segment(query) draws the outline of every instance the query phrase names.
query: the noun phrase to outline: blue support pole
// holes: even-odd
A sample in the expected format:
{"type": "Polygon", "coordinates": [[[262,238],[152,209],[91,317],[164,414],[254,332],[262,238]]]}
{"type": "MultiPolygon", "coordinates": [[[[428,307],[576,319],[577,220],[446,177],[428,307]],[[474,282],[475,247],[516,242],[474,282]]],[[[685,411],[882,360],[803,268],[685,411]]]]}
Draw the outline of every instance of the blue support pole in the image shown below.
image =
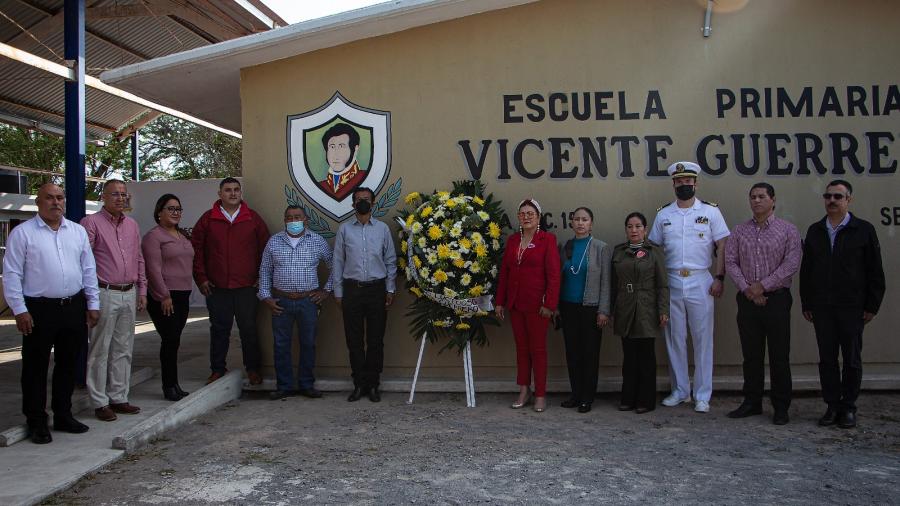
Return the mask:
{"type": "Polygon", "coordinates": [[[139,181],[140,176],[139,171],[139,129],[136,129],[131,135],[131,179],[134,181],[139,181]]]}
{"type": "Polygon", "coordinates": [[[65,0],[64,11],[64,57],[75,71],[74,79],[65,81],[65,174],[66,218],[76,222],[85,216],[85,156],[86,152],[85,113],[85,0],[65,0]]]}

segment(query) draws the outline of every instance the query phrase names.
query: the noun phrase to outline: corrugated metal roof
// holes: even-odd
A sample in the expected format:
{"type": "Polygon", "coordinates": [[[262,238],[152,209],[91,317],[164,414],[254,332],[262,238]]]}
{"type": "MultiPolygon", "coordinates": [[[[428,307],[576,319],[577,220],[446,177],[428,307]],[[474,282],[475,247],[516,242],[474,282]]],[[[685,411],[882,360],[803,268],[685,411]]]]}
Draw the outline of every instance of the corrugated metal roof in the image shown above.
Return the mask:
{"type": "MultiPolygon", "coordinates": [[[[266,23],[241,4],[248,4],[247,0],[163,0],[152,2],[137,0],[87,0],[86,34],[85,39],[87,73],[96,77],[103,71],[267,30],[266,23]]],[[[1,58],[0,67],[0,121],[50,130],[62,129],[64,111],[63,80],[13,60],[1,58]]],[[[64,50],[62,17],[64,0],[0,0],[0,41],[62,65],[64,50]],[[22,28],[34,35],[30,37],[22,28]]],[[[147,110],[142,107],[87,87],[86,98],[88,138],[103,138],[118,130],[147,110]]],[[[257,2],[250,0],[249,5],[280,26],[287,25],[282,19],[257,2]]]]}

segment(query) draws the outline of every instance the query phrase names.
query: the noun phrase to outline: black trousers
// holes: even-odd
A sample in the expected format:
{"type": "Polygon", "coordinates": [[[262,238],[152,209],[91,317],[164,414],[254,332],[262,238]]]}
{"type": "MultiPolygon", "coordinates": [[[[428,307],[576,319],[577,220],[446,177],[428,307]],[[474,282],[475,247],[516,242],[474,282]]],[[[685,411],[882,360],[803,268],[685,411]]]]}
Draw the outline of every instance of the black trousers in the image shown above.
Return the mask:
{"type": "Polygon", "coordinates": [[[164,388],[174,387],[178,383],[177,356],[182,332],[185,326],[188,316],[191,290],[179,291],[174,291],[169,292],[173,303],[173,313],[167,317],[162,313],[161,302],[157,300],[148,292],[147,310],[161,339],[159,356],[161,365],[162,384],[164,388]]]}
{"type": "Polygon", "coordinates": [[[782,289],[766,294],[767,304],[759,307],[740,292],[736,296],[738,309],[737,321],[743,356],[743,374],[744,378],[743,391],[745,401],[761,406],[764,389],[765,374],[764,369],[764,359],[768,343],[769,372],[771,389],[770,397],[773,408],[777,410],[788,410],[792,396],[792,380],[790,368],[790,313],[792,305],[792,297],[789,289],[782,289]]]}
{"type": "Polygon", "coordinates": [[[655,338],[622,337],[623,353],[622,380],[622,393],[621,404],[652,410],[656,405],[656,373],[655,338]]]}
{"type": "Polygon", "coordinates": [[[206,297],[206,301],[210,319],[210,367],[213,372],[226,373],[226,358],[229,348],[232,324],[236,320],[240,335],[244,366],[247,371],[259,371],[261,360],[261,353],[259,349],[256,315],[259,302],[256,296],[257,290],[253,287],[243,287],[231,289],[213,288],[211,294],[206,297]]]}
{"type": "Polygon", "coordinates": [[[379,386],[383,365],[383,344],[387,314],[385,307],[386,288],[384,281],[364,286],[346,279],[343,284],[342,310],[345,333],[354,385],[363,389],[379,386]]]}
{"type": "Polygon", "coordinates": [[[564,337],[568,372],[572,396],[577,402],[591,404],[594,400],[598,382],[599,356],[602,334],[596,323],[597,313],[597,307],[568,302],[560,301],[560,312],[562,319],[562,328],[564,337]]]}
{"type": "Polygon", "coordinates": [[[54,352],[54,366],[52,382],[52,409],[56,418],[71,415],[71,397],[74,386],[76,360],[81,346],[81,341],[86,325],[86,299],[80,291],[68,302],[61,305],[59,299],[25,298],[26,306],[34,322],[32,333],[23,337],[21,386],[23,395],[22,408],[29,427],[45,426],[49,418],[46,412],[47,390],[47,378],[51,348],[54,352]]]}
{"type": "Polygon", "coordinates": [[[813,311],[813,320],[819,352],[819,370],[823,399],[829,406],[839,411],[856,412],[856,402],[861,388],[862,368],[861,352],[862,348],[863,314],[862,309],[850,309],[835,306],[819,308],[813,311]],[[843,357],[843,371],[838,361],[839,353],[843,357]]]}

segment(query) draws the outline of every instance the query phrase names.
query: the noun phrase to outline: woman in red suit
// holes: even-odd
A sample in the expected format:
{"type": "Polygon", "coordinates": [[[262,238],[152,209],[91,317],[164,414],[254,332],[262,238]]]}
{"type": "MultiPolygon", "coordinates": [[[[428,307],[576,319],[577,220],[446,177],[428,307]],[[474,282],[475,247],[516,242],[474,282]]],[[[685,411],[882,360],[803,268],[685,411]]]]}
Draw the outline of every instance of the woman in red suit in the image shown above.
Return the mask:
{"type": "Polygon", "coordinates": [[[539,229],[541,214],[540,206],[533,198],[521,201],[518,210],[519,232],[509,237],[501,264],[496,299],[496,316],[503,321],[508,307],[516,343],[517,359],[517,383],[520,387],[519,397],[511,407],[516,410],[525,406],[531,401],[530,383],[533,370],[534,376],[534,411],[543,412],[546,407],[547,352],[546,337],[550,317],[557,308],[560,283],[559,255],[555,235],[539,229]]]}

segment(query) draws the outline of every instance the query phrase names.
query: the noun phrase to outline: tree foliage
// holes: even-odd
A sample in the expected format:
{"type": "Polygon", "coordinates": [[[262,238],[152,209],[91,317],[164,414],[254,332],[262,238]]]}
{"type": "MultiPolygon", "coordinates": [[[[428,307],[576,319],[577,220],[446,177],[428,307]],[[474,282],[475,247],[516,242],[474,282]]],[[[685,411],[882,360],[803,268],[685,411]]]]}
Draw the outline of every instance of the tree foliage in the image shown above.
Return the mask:
{"type": "MultiPolygon", "coordinates": [[[[140,130],[140,180],[157,180],[219,178],[241,175],[241,140],[163,114],[140,130]]],[[[0,164],[51,171],[64,172],[65,162],[64,138],[18,127],[0,124],[0,164]]],[[[112,137],[99,145],[90,143],[86,147],[86,175],[104,179],[115,177],[129,179],[131,171],[131,147],[129,138],[118,140],[112,137]]],[[[34,194],[39,186],[47,182],[64,183],[63,177],[27,174],[29,192],[34,194]]],[[[99,198],[100,183],[87,182],[86,195],[88,199],[99,198]]]]}

